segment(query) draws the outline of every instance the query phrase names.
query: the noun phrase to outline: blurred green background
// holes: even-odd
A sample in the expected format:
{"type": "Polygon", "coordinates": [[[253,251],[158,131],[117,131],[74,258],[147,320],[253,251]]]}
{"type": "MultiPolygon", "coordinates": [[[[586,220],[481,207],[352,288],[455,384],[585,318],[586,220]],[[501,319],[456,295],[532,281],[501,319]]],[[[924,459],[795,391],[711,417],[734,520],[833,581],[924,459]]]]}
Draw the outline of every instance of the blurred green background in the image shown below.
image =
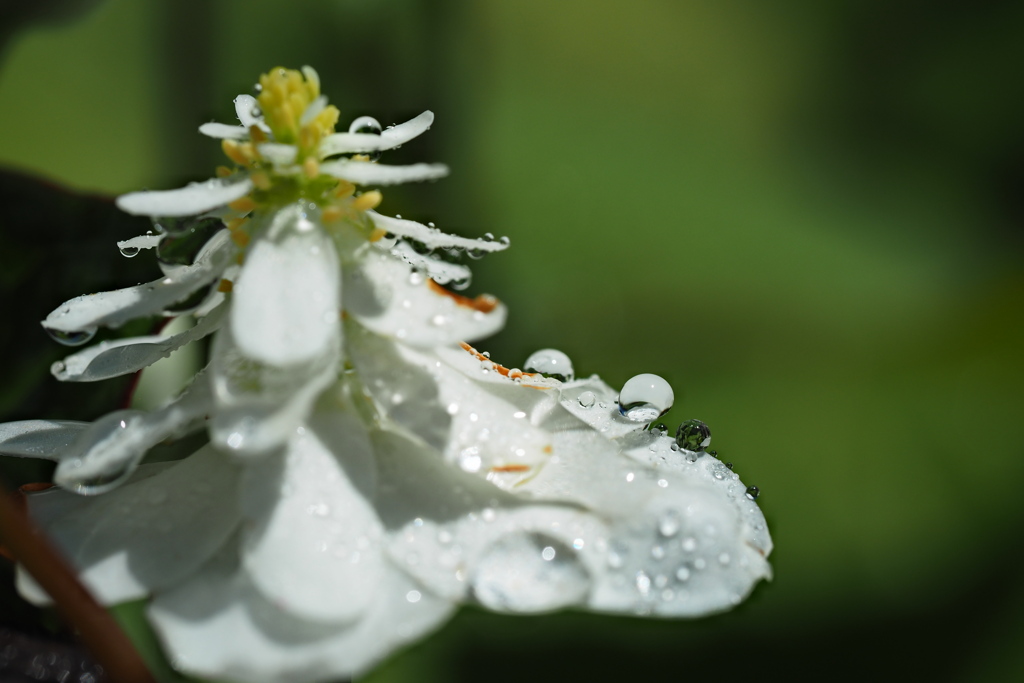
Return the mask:
{"type": "MultiPolygon", "coordinates": [[[[613,386],[640,372],[660,373],[674,385],[678,399],[666,423],[697,416],[710,424],[718,452],[756,486],[776,543],[774,580],[729,614],[692,622],[659,622],[578,614],[513,619],[465,609],[442,631],[388,661],[366,681],[677,680],[694,675],[844,679],[1024,680],[1024,587],[1020,533],[1024,527],[1024,318],[1024,96],[1024,4],[1017,2],[830,1],[433,1],[104,0],[51,3],[28,23],[10,13],[0,71],[0,163],[84,191],[112,194],[206,178],[221,159],[217,145],[195,133],[202,121],[233,121],[232,98],[271,66],[315,65],[344,123],[363,113],[394,123],[429,108],[438,115],[431,134],[385,157],[385,162],[444,161],[453,174],[441,183],[387,190],[382,208],[469,235],[509,235],[513,249],[475,264],[473,292],[493,291],[511,307],[507,329],[480,347],[511,367],[537,348],[555,346],[572,356],[579,376],[597,372],[613,386]]],[[[38,264],[38,279],[66,265],[52,259],[38,264]]],[[[61,299],[29,313],[38,320],[61,299]]]]}

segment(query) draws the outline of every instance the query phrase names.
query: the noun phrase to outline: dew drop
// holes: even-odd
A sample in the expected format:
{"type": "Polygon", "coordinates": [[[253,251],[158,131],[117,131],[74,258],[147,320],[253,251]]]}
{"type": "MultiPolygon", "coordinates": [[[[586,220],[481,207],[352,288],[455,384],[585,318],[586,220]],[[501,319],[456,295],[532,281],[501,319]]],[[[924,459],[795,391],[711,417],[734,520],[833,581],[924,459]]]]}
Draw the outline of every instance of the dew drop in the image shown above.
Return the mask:
{"type": "Polygon", "coordinates": [[[556,349],[542,349],[533,353],[526,359],[523,368],[526,372],[540,373],[546,377],[552,378],[562,382],[568,382],[574,380],[574,372],[571,360],[565,353],[556,349]]]}
{"type": "Polygon", "coordinates": [[[578,400],[579,405],[584,408],[589,408],[593,406],[596,400],[596,397],[594,393],[590,391],[584,391],[579,395],[578,400]]]}
{"type": "Polygon", "coordinates": [[[680,566],[676,572],[676,577],[679,581],[683,582],[687,581],[690,577],[690,570],[685,566],[680,566]]]}
{"type": "Polygon", "coordinates": [[[651,579],[642,569],[635,574],[635,584],[637,589],[640,593],[645,595],[649,592],[651,585],[651,579]]]}
{"type": "Polygon", "coordinates": [[[668,382],[658,375],[647,373],[643,373],[635,376],[626,381],[620,392],[618,401],[620,413],[632,421],[637,422],[651,422],[672,407],[674,400],[674,393],[668,382]]]}
{"type": "Polygon", "coordinates": [[[124,257],[128,258],[132,258],[138,255],[141,251],[138,247],[130,246],[124,246],[119,248],[120,252],[124,257]]]}
{"type": "Polygon", "coordinates": [[[679,532],[681,525],[679,515],[674,510],[670,510],[663,515],[659,520],[658,525],[658,530],[661,535],[665,537],[670,537],[674,536],[679,532]]]}
{"type": "Polygon", "coordinates": [[[369,134],[380,135],[382,131],[382,126],[375,118],[368,116],[360,116],[351,122],[348,133],[369,134]]]}
{"type": "Polygon", "coordinates": [[[66,346],[79,346],[88,343],[94,336],[97,330],[96,326],[81,330],[73,331],[57,330],[45,328],[50,337],[59,343],[66,346]]]}
{"type": "Polygon", "coordinates": [[[749,486],[746,490],[745,494],[748,499],[753,500],[757,499],[760,493],[760,489],[756,486],[749,486]]]}
{"type": "Polygon", "coordinates": [[[702,421],[695,419],[690,419],[682,422],[677,429],[676,442],[680,447],[695,452],[701,452],[711,443],[711,432],[709,427],[702,421]]]}

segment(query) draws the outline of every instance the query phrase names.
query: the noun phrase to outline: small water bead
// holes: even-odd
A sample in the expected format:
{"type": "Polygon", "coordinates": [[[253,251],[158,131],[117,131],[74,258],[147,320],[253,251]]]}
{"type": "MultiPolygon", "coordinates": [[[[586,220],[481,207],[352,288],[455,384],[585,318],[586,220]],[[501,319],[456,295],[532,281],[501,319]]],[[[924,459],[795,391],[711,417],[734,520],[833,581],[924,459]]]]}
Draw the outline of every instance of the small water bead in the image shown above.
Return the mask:
{"type": "Polygon", "coordinates": [[[748,499],[752,500],[756,500],[760,493],[760,489],[756,486],[749,486],[746,490],[745,494],[748,499]]]}
{"type": "Polygon", "coordinates": [[[369,134],[380,135],[383,129],[379,121],[372,117],[368,116],[360,116],[351,122],[348,133],[361,134],[369,134]]]}
{"type": "Polygon", "coordinates": [[[728,469],[732,470],[734,466],[732,462],[726,462],[725,465],[728,469]]]}
{"type": "Polygon", "coordinates": [[[120,252],[124,257],[128,258],[132,258],[138,255],[141,251],[138,247],[128,246],[119,247],[120,252]]]}
{"type": "Polygon", "coordinates": [[[663,515],[659,520],[658,525],[658,530],[659,534],[667,538],[675,536],[679,531],[681,527],[681,521],[678,513],[674,510],[670,510],[663,515]]]}
{"type": "Polygon", "coordinates": [[[565,353],[551,348],[539,350],[530,355],[525,362],[523,368],[527,372],[539,373],[547,377],[563,382],[568,382],[574,380],[574,369],[571,361],[565,353]]]}
{"type": "Polygon", "coordinates": [[[583,391],[579,396],[577,400],[580,406],[584,408],[589,408],[593,406],[596,400],[596,397],[594,393],[590,391],[583,391]]]}
{"type": "Polygon", "coordinates": [[[620,413],[634,422],[650,422],[670,409],[674,402],[674,393],[668,382],[658,375],[647,373],[643,373],[635,376],[626,381],[619,394],[618,400],[620,413]]]}
{"type": "Polygon", "coordinates": [[[695,419],[690,419],[682,422],[677,429],[676,442],[680,447],[695,452],[701,452],[711,443],[711,432],[709,427],[702,421],[695,419]]]}
{"type": "Polygon", "coordinates": [[[66,346],[79,346],[87,343],[96,335],[97,327],[91,327],[82,330],[72,331],[57,330],[45,328],[50,337],[59,343],[66,346]]]}

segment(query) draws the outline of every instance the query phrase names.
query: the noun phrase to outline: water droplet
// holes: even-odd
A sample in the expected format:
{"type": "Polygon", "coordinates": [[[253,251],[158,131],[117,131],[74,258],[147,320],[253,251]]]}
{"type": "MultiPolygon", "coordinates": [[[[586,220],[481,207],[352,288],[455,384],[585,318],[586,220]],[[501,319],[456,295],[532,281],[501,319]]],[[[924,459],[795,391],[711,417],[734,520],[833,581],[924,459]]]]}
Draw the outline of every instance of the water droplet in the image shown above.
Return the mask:
{"type": "Polygon", "coordinates": [[[479,448],[475,446],[463,449],[458,456],[458,464],[464,471],[472,473],[478,472],[482,464],[479,448]]]}
{"type": "Polygon", "coordinates": [[[406,595],[406,600],[410,603],[414,604],[419,602],[422,598],[422,594],[417,590],[410,590],[406,595]]]}
{"type": "Polygon", "coordinates": [[[645,595],[649,592],[651,585],[651,579],[642,569],[635,574],[635,584],[637,589],[640,593],[645,595]]]}
{"type": "Polygon", "coordinates": [[[745,494],[748,499],[753,500],[757,499],[760,493],[760,489],[756,486],[749,486],[746,490],[745,494]]]}
{"type": "Polygon", "coordinates": [[[695,419],[690,419],[682,422],[677,429],[676,442],[679,446],[693,452],[701,452],[711,443],[711,432],[709,427],[702,421],[695,419]]]}
{"type": "Polygon", "coordinates": [[[596,397],[594,393],[590,391],[584,391],[579,395],[578,400],[579,405],[584,408],[589,408],[593,406],[596,400],[596,397]]]}
{"type": "Polygon", "coordinates": [[[671,408],[674,401],[674,393],[668,382],[658,375],[647,373],[643,373],[635,376],[626,381],[621,390],[618,398],[620,413],[634,422],[650,422],[671,408]]]}
{"type": "Polygon", "coordinates": [[[105,415],[88,426],[65,451],[55,473],[54,480],[63,487],[84,495],[94,495],[104,493],[119,485],[130,476],[144,455],[148,444],[141,443],[136,433],[127,432],[142,415],[138,410],[120,410],[105,415]]]}
{"type": "Polygon", "coordinates": [[[572,381],[574,377],[573,367],[570,359],[566,354],[556,349],[541,349],[530,355],[525,362],[523,368],[527,372],[539,373],[562,382],[572,381]]]}
{"type": "Polygon", "coordinates": [[[659,520],[658,525],[658,530],[661,535],[665,537],[671,537],[675,535],[680,531],[681,523],[678,513],[674,510],[670,510],[663,515],[659,520]]]}
{"type": "Polygon", "coordinates": [[[687,537],[681,544],[684,551],[693,552],[697,547],[697,542],[695,538],[691,537],[687,537]]]}
{"type": "Polygon", "coordinates": [[[720,564],[724,566],[730,563],[731,559],[728,553],[723,552],[719,555],[718,559],[720,564]]]}
{"type": "Polygon", "coordinates": [[[262,111],[259,106],[254,106],[251,110],[251,116],[254,118],[258,118],[262,117],[262,111]]]}
{"type": "Polygon", "coordinates": [[[371,134],[380,135],[382,131],[382,126],[375,118],[368,116],[360,116],[351,122],[348,133],[371,134]]]}
{"type": "Polygon", "coordinates": [[[138,255],[141,251],[138,247],[130,246],[123,246],[119,248],[120,252],[124,257],[128,258],[132,258],[138,255]]]}
{"type": "Polygon", "coordinates": [[[732,470],[734,466],[732,462],[726,462],[725,465],[728,469],[732,470]]]}
{"type": "Polygon", "coordinates": [[[659,545],[654,545],[651,550],[651,554],[652,558],[657,559],[663,559],[665,556],[665,550],[663,546],[659,545]]]}
{"type": "Polygon", "coordinates": [[[254,86],[254,91],[258,93],[262,92],[263,88],[262,84],[257,82],[254,86]]]}
{"type": "Polygon", "coordinates": [[[690,570],[685,566],[681,566],[676,572],[676,577],[679,581],[686,582],[690,577],[690,570]]]}
{"type": "Polygon", "coordinates": [[[162,238],[156,248],[157,261],[164,266],[174,267],[192,265],[202,249],[217,232],[224,228],[224,223],[218,218],[209,217],[200,219],[193,219],[183,228],[167,234],[162,238]]]}
{"type": "Polygon", "coordinates": [[[586,595],[590,588],[590,577],[574,552],[556,539],[537,533],[514,532],[501,537],[487,548],[477,564],[472,581],[474,596],[486,607],[500,611],[529,612],[547,611],[576,603],[586,595]]]}
{"type": "Polygon", "coordinates": [[[45,328],[50,337],[59,343],[66,346],[79,346],[88,343],[94,336],[97,330],[95,326],[83,330],[69,331],[57,330],[45,328]]]}

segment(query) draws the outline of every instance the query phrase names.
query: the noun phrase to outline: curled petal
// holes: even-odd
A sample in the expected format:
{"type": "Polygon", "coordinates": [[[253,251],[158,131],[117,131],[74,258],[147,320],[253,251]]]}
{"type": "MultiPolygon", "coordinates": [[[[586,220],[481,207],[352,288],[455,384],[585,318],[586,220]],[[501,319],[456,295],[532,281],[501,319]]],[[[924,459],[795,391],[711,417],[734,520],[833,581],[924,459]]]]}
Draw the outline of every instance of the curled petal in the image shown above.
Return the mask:
{"type": "Polygon", "coordinates": [[[448,167],[442,164],[419,163],[405,166],[389,166],[367,161],[338,160],[323,162],[320,167],[321,172],[359,185],[386,185],[437,179],[448,175],[448,167]]]}
{"type": "Polygon", "coordinates": [[[54,476],[54,481],[64,488],[86,495],[105,493],[121,484],[130,476],[147,452],[161,442],[178,438],[201,428],[212,412],[213,402],[207,377],[201,373],[178,398],[161,409],[148,413],[132,410],[115,411],[90,424],[63,453],[54,476]]]}
{"type": "Polygon", "coordinates": [[[182,461],[156,469],[154,474],[140,478],[104,496],[84,498],[54,488],[28,497],[32,516],[44,519],[51,536],[80,574],[84,583],[103,603],[112,604],[143,597],[153,591],[169,587],[190,575],[220,547],[237,526],[239,516],[237,500],[238,467],[212,448],[207,447],[182,461]]]}
{"type": "Polygon", "coordinates": [[[63,451],[88,427],[88,423],[82,422],[58,420],[27,420],[0,424],[0,454],[19,457],[26,457],[59,460],[63,451]]]}
{"type": "Polygon", "coordinates": [[[190,216],[202,213],[227,204],[250,193],[253,188],[252,182],[246,177],[232,177],[223,179],[212,179],[199,183],[193,183],[175,190],[134,192],[118,197],[116,201],[117,206],[127,213],[138,215],[157,216],[190,216]]]}
{"type": "Polygon", "coordinates": [[[213,122],[202,124],[199,128],[200,133],[207,136],[218,139],[244,139],[248,137],[249,133],[248,129],[242,126],[238,126],[213,122]]]}
{"type": "Polygon", "coordinates": [[[247,94],[240,94],[234,100],[236,115],[241,123],[243,128],[247,130],[254,125],[258,127],[265,133],[271,133],[269,126],[265,123],[261,114],[258,114],[259,110],[258,102],[256,98],[247,94]]]}
{"type": "Polygon", "coordinates": [[[340,335],[340,283],[337,253],[329,236],[310,222],[298,206],[293,205],[277,212],[268,229],[268,237],[260,240],[250,249],[242,272],[233,289],[233,303],[231,313],[231,329],[239,350],[256,361],[281,367],[307,362],[325,353],[340,335]]]}
{"type": "Polygon", "coordinates": [[[191,328],[181,333],[170,336],[147,336],[102,342],[55,363],[50,370],[59,381],[74,381],[85,382],[102,380],[138,371],[169,355],[183,346],[210,334],[219,328],[226,309],[222,306],[202,318],[191,328]]]}
{"type": "Polygon", "coordinates": [[[383,230],[402,237],[406,237],[422,243],[431,249],[444,248],[455,248],[468,250],[474,252],[494,252],[506,249],[510,244],[504,240],[498,241],[466,238],[448,234],[436,229],[414,221],[386,216],[373,211],[368,211],[376,226],[383,230]]]}
{"type": "Polygon", "coordinates": [[[337,154],[381,151],[395,148],[417,137],[430,128],[434,118],[433,112],[426,111],[411,120],[384,130],[378,135],[363,133],[337,133],[324,138],[320,145],[319,152],[321,159],[337,154]]]}
{"type": "Polygon", "coordinates": [[[373,332],[394,338],[411,346],[425,348],[454,344],[466,340],[475,340],[496,332],[504,323],[506,312],[505,306],[492,297],[482,295],[472,299],[450,292],[422,275],[411,270],[407,264],[380,252],[369,252],[358,267],[345,269],[345,311],[373,332]]]}
{"type": "Polygon", "coordinates": [[[193,291],[215,279],[228,265],[237,248],[229,240],[227,232],[222,230],[214,236],[193,265],[179,268],[173,274],[150,283],[108,292],[84,295],[67,301],[49,314],[42,324],[46,329],[67,332],[93,329],[99,326],[118,326],[131,319],[161,312],[171,305],[188,297],[193,291]]]}

